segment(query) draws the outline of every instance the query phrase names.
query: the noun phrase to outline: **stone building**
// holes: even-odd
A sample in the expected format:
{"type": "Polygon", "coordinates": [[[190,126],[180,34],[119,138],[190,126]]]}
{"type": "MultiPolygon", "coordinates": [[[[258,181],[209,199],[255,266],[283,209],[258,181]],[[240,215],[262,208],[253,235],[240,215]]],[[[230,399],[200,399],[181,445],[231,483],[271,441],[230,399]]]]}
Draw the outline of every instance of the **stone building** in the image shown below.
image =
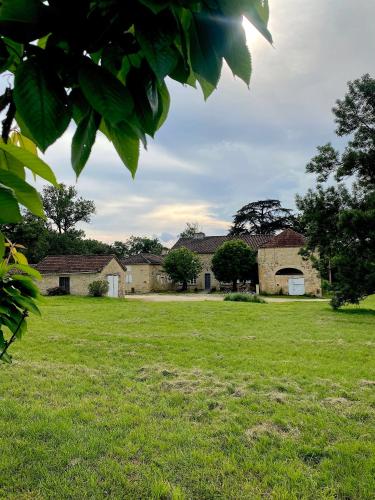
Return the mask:
{"type": "Polygon", "coordinates": [[[34,267],[42,274],[42,281],[38,284],[42,294],[46,294],[48,289],[60,286],[73,295],[88,295],[88,286],[91,282],[99,280],[106,280],[109,285],[108,297],[122,297],[125,293],[125,266],[113,255],[62,255],[60,256],[47,256],[38,264],[34,267]]]}
{"type": "Polygon", "coordinates": [[[257,258],[258,263],[259,281],[260,293],[264,292],[273,294],[296,295],[300,295],[307,294],[317,296],[321,296],[321,280],[316,269],[314,269],[310,260],[304,260],[299,254],[300,249],[305,245],[305,240],[304,236],[290,229],[288,229],[273,237],[259,248],[257,258]]]}
{"type": "Polygon", "coordinates": [[[124,267],[126,267],[125,280],[125,293],[143,293],[163,291],[172,289],[173,285],[167,274],[163,271],[163,256],[145,253],[141,253],[121,260],[124,267]]]}
{"type": "Polygon", "coordinates": [[[215,278],[211,269],[213,255],[222,244],[231,239],[239,239],[243,241],[252,249],[257,252],[258,270],[258,283],[260,292],[275,294],[280,293],[284,294],[297,295],[309,294],[317,296],[321,296],[321,279],[309,260],[305,260],[299,255],[299,251],[305,244],[304,236],[290,229],[286,229],[276,236],[272,235],[206,236],[202,233],[198,233],[195,238],[180,238],[172,249],[185,247],[197,253],[203,264],[203,269],[196,279],[189,283],[189,287],[208,291],[214,289],[220,290],[220,284],[215,278]]]}

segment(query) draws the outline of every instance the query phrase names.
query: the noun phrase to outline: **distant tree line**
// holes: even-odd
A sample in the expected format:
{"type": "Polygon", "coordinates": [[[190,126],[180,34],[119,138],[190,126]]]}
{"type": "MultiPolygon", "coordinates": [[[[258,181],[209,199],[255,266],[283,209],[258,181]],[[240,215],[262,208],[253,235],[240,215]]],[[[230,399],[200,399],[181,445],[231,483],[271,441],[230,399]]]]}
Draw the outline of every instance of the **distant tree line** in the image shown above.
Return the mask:
{"type": "Polygon", "coordinates": [[[46,216],[45,220],[25,210],[22,222],[15,224],[1,225],[0,228],[11,241],[19,243],[25,247],[24,252],[30,263],[37,263],[47,255],[90,254],[114,254],[122,258],[141,253],[151,253],[160,255],[164,247],[157,237],[148,237],[130,236],[126,241],[115,241],[112,245],[95,239],[86,238],[83,230],[77,228],[77,224],[81,222],[89,223],[95,211],[95,206],[93,201],[80,198],[74,186],[68,186],[61,184],[57,187],[49,186],[44,188],[41,196],[46,216]]]}

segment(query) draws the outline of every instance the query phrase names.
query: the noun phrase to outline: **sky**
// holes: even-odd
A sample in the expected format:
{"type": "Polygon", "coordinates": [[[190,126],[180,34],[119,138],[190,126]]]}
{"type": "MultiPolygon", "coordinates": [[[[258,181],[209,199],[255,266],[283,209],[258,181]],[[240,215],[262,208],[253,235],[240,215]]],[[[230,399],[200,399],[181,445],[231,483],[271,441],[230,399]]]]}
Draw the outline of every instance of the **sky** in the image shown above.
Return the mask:
{"type": "Polygon", "coordinates": [[[89,161],[77,183],[70,164],[70,144],[73,132],[69,129],[65,135],[46,152],[45,159],[56,171],[59,182],[76,185],[80,195],[95,202],[96,212],[90,224],[81,225],[87,236],[109,242],[126,239],[131,235],[159,237],[167,247],[172,244],[187,222],[196,222],[207,235],[226,234],[236,211],[248,202],[269,198],[279,199],[285,207],[294,208],[295,193],[301,194],[314,185],[314,178],[305,173],[306,164],[316,151],[316,147],[329,141],[340,147],[342,143],[334,134],[334,123],[331,109],[336,99],[344,96],[347,82],[367,73],[375,76],[375,0],[270,0],[270,30],[274,39],[274,47],[270,46],[249,24],[245,25],[253,66],[250,90],[225,67],[217,90],[205,103],[200,90],[182,86],[171,80],[167,83],[171,94],[171,107],[168,119],[154,140],[150,139],[148,150],[142,151],[135,181],[121,163],[111,145],[102,137],[98,137],[89,161]]]}

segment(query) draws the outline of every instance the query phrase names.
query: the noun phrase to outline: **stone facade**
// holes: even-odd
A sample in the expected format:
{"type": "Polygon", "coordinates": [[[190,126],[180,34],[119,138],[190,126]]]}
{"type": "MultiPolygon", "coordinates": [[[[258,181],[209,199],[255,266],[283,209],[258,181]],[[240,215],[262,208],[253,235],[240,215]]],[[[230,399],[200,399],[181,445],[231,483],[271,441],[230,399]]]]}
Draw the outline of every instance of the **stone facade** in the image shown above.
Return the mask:
{"type": "Polygon", "coordinates": [[[119,276],[119,297],[123,297],[125,293],[125,271],[115,259],[112,259],[101,271],[95,273],[91,272],[77,273],[73,272],[69,273],[60,273],[42,274],[42,279],[39,285],[40,290],[42,294],[46,294],[49,288],[58,287],[60,277],[65,277],[70,278],[70,293],[73,295],[88,296],[88,285],[94,281],[101,280],[107,280],[107,276],[114,275],[119,276]]]}
{"type": "Polygon", "coordinates": [[[125,294],[138,293],[146,293],[162,291],[173,290],[174,286],[163,269],[162,265],[147,264],[145,263],[141,264],[126,264],[125,283],[125,294]]]}
{"type": "Polygon", "coordinates": [[[283,248],[260,248],[258,251],[258,263],[260,292],[275,294],[289,294],[289,280],[295,278],[303,278],[305,293],[316,296],[321,296],[321,280],[318,273],[312,266],[310,260],[304,260],[299,254],[300,248],[292,247],[285,247],[283,248]],[[277,275],[284,270],[290,270],[290,274],[285,274],[277,275]],[[293,268],[297,271],[295,274],[293,268]]]}

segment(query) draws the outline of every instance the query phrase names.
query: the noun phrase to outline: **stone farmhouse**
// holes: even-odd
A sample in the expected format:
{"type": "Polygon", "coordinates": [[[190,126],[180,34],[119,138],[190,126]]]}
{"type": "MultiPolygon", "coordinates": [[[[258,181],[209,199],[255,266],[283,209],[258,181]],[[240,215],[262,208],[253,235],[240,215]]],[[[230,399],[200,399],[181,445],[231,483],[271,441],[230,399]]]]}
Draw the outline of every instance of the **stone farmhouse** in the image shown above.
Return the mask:
{"type": "MultiPolygon", "coordinates": [[[[252,249],[257,252],[258,272],[258,283],[252,283],[253,287],[258,284],[260,293],[299,295],[308,294],[321,297],[321,279],[309,260],[304,260],[298,253],[305,243],[305,237],[289,228],[276,235],[206,236],[200,232],[193,238],[180,238],[172,249],[185,247],[197,253],[203,263],[203,270],[195,279],[188,283],[189,289],[203,291],[220,290],[221,284],[216,279],[211,269],[213,254],[224,242],[233,239],[241,239],[252,249]]],[[[109,284],[109,297],[121,297],[127,294],[157,292],[176,289],[163,268],[163,256],[148,254],[140,254],[119,260],[115,255],[82,255],[48,256],[34,267],[44,276],[39,288],[43,294],[50,288],[61,286],[73,295],[88,295],[88,284],[96,280],[107,280],[109,284]]]]}
{"type": "Polygon", "coordinates": [[[42,281],[38,284],[42,294],[46,294],[49,288],[59,287],[63,288],[69,293],[73,295],[88,295],[88,286],[91,282],[99,280],[107,280],[109,285],[108,296],[113,297],[122,297],[125,293],[125,266],[113,255],[63,255],[59,256],[47,256],[38,264],[34,267],[42,274],[42,281]]]}
{"type": "Polygon", "coordinates": [[[213,288],[220,289],[220,284],[213,275],[211,268],[213,253],[226,241],[233,239],[241,239],[252,249],[257,251],[259,286],[260,293],[297,295],[310,294],[316,296],[321,296],[321,279],[309,260],[304,260],[299,254],[300,249],[305,245],[305,237],[289,228],[276,235],[253,235],[229,236],[206,236],[202,233],[198,233],[195,238],[180,238],[173,247],[173,249],[185,247],[197,253],[203,264],[203,270],[195,280],[189,283],[189,287],[207,291],[213,288]]]}

